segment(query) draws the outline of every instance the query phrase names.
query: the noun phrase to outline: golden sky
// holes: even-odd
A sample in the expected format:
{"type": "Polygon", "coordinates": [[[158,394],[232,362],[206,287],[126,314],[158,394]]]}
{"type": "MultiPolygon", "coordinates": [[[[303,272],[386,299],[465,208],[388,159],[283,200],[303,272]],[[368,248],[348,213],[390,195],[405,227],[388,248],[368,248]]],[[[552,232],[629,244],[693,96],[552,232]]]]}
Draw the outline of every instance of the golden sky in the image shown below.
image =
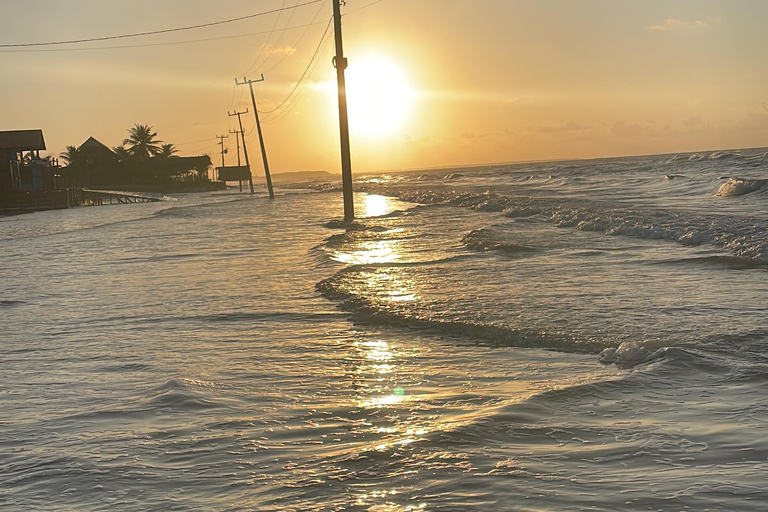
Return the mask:
{"type": "MultiPolygon", "coordinates": [[[[343,24],[348,70],[353,172],[519,161],[678,152],[768,145],[768,2],[761,0],[347,0],[343,24]]],[[[95,43],[0,50],[0,129],[43,128],[50,152],[56,154],[93,136],[111,147],[119,144],[134,123],[153,125],[162,141],[175,143],[183,155],[210,153],[215,163],[220,161],[215,136],[236,129],[236,118],[227,117],[227,110],[251,108],[247,87],[235,87],[234,77],[265,75],[266,81],[255,89],[260,111],[279,110],[261,116],[271,171],[339,170],[338,127],[331,37],[311,62],[332,12],[330,0],[217,27],[95,43]],[[308,68],[309,72],[287,104],[280,105],[308,68]]],[[[180,0],[119,2],[98,0],[4,0],[0,26],[0,45],[106,36],[200,24],[293,6],[308,0],[180,0]]],[[[244,116],[254,170],[260,169],[253,115],[244,116]]],[[[234,135],[229,135],[227,164],[235,163],[234,135]]]]}

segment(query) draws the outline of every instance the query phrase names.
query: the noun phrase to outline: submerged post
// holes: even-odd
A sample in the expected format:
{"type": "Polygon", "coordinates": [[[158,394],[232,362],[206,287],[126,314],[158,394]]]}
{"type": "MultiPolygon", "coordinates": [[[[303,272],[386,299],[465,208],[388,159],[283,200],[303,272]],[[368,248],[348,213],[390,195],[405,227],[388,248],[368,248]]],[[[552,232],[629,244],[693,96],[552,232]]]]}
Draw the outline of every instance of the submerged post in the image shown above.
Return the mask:
{"type": "Polygon", "coordinates": [[[235,79],[236,85],[243,85],[247,83],[249,85],[252,104],[260,145],[262,155],[265,174],[268,191],[270,199],[274,199],[274,195],[271,177],[269,169],[266,151],[257,108],[253,88],[253,83],[264,81],[264,77],[262,73],[260,80],[249,80],[244,77],[242,83],[235,79]]]}
{"type": "Polygon", "coordinates": [[[248,167],[249,173],[248,180],[249,178],[250,193],[254,195],[254,189],[251,170],[250,169],[249,159],[248,155],[246,142],[244,136],[244,132],[242,124],[241,115],[249,112],[247,109],[244,111],[236,111],[232,113],[228,112],[229,117],[237,116],[239,124],[240,130],[243,140],[243,150],[246,166],[248,167]]]}
{"type": "Polygon", "coordinates": [[[333,8],[336,54],[332,61],[337,73],[339,112],[343,195],[344,203],[344,222],[350,222],[354,220],[354,208],[350,150],[347,106],[345,78],[345,70],[347,66],[347,60],[343,55],[341,16],[340,4],[344,0],[332,0],[333,8]]]}

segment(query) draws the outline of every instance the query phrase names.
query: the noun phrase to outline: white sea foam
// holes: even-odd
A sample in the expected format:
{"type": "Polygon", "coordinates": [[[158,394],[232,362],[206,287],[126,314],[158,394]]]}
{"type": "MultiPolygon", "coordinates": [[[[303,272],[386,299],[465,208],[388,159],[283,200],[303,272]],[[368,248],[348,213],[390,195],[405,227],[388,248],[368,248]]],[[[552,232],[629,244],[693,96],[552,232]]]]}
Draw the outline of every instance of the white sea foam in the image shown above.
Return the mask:
{"type": "Polygon", "coordinates": [[[660,357],[664,354],[665,349],[656,347],[652,348],[647,343],[641,342],[625,342],[616,347],[610,347],[605,349],[600,353],[599,358],[600,362],[607,364],[615,364],[621,366],[633,366],[654,360],[660,357]]]}
{"type": "Polygon", "coordinates": [[[735,197],[744,195],[758,190],[764,187],[768,180],[764,179],[754,179],[730,178],[727,182],[723,183],[719,188],[715,195],[722,197],[735,197]]]}

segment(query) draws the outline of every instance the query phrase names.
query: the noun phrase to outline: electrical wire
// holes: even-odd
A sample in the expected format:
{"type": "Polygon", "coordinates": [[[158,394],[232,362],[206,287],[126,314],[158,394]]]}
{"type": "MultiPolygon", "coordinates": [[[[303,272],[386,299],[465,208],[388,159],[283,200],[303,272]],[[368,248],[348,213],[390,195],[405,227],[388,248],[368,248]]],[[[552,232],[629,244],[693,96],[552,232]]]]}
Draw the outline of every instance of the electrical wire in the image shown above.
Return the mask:
{"type": "Polygon", "coordinates": [[[289,8],[283,8],[266,11],[224,20],[188,26],[178,27],[174,28],[109,36],[71,40],[55,41],[32,43],[0,44],[0,48],[9,48],[32,47],[60,45],[93,42],[120,39],[138,37],[184,31],[221,25],[254,18],[276,13],[286,10],[313,4],[324,1],[325,0],[309,0],[301,4],[298,4],[289,8]]]}
{"type": "MultiPolygon", "coordinates": [[[[265,117],[265,120],[263,124],[276,124],[286,117],[289,113],[293,111],[295,106],[298,104],[298,100],[301,96],[302,92],[306,90],[306,88],[300,88],[295,95],[294,100],[285,107],[283,111],[270,116],[265,117]]],[[[328,38],[323,46],[320,56],[325,56],[332,47],[333,38],[328,38]]],[[[314,74],[318,66],[323,60],[318,58],[308,76],[307,81],[314,74]]],[[[330,58],[327,62],[329,67],[331,66],[330,58]]]]}
{"type": "MultiPolygon", "coordinates": [[[[21,49],[4,49],[0,48],[0,53],[19,53],[52,52],[87,51],[102,50],[125,49],[166,46],[223,40],[250,37],[267,34],[270,31],[261,31],[235,35],[214,37],[161,42],[127,45],[120,45],[89,47],[71,48],[43,48],[21,49]]],[[[322,25],[323,22],[315,22],[284,28],[285,31],[301,28],[305,29],[305,33],[311,26],[318,25],[322,25]]]]}
{"type": "Polygon", "coordinates": [[[284,99],[273,109],[269,110],[259,111],[260,113],[267,114],[275,112],[291,98],[307,74],[311,66],[315,60],[327,35],[333,19],[332,16],[329,20],[325,30],[317,47],[308,65],[294,87],[284,99]]]}
{"type": "MultiPolygon", "coordinates": [[[[278,14],[269,33],[269,34],[257,57],[245,73],[242,74],[245,76],[254,68],[261,57],[273,34],[278,23],[280,18],[280,14],[278,14]]],[[[281,10],[284,9],[287,0],[283,0],[281,7],[281,10]]],[[[296,5],[291,8],[295,11],[296,5]]]]}
{"type": "MultiPolygon", "coordinates": [[[[277,111],[296,91],[296,95],[294,99],[298,99],[302,91],[297,89],[301,84],[302,80],[307,72],[305,69],[305,72],[299,80],[294,88],[285,100],[273,110],[263,111],[258,111],[261,113],[268,114],[262,122],[264,124],[274,124],[285,118],[289,112],[293,110],[290,106],[283,111],[272,116],[268,115],[277,111]]],[[[374,0],[374,1],[352,10],[346,12],[345,15],[365,9],[383,1],[384,0],[374,0]]],[[[311,77],[317,66],[316,62],[308,76],[311,77]]],[[[321,46],[325,37],[325,32],[320,44],[321,46]]],[[[307,68],[308,70],[312,63],[312,59],[307,68]]],[[[326,33],[327,31],[329,27],[326,27],[326,33]]],[[[313,61],[316,55],[313,55],[313,61]]]]}
{"type": "MultiPolygon", "coordinates": [[[[286,31],[284,27],[280,33],[276,42],[272,46],[268,54],[265,58],[263,63],[256,69],[256,73],[266,64],[279,46],[286,31]]],[[[295,7],[291,12],[291,13],[285,26],[287,26],[291,21],[296,12],[295,7]]],[[[254,66],[256,63],[254,61],[254,66]]]]}
{"type": "Polygon", "coordinates": [[[385,1],[383,0],[374,0],[374,1],[369,3],[369,4],[356,8],[345,12],[343,15],[344,16],[369,7],[380,2],[385,1]]]}
{"type": "MultiPolygon", "coordinates": [[[[295,48],[303,39],[307,33],[309,29],[309,27],[318,24],[315,21],[323,9],[323,5],[320,5],[313,18],[311,23],[306,26],[302,34],[296,41],[292,46],[295,48]]],[[[286,52],[282,57],[282,58],[269,68],[263,71],[263,73],[268,73],[273,70],[281,64],[287,57],[290,53],[286,52]]]]}

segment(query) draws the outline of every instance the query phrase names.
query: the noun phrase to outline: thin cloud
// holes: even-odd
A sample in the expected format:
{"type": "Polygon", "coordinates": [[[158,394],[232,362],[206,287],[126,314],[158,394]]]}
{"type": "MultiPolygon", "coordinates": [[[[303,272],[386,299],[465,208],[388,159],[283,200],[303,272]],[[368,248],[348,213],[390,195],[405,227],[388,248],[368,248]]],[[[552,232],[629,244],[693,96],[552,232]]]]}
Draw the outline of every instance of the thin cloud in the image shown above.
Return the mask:
{"type": "Polygon", "coordinates": [[[717,17],[708,17],[703,19],[690,21],[682,20],[675,18],[668,18],[664,23],[646,27],[648,30],[655,31],[668,31],[679,30],[702,29],[706,29],[711,28],[720,24],[721,19],[717,17]]]}
{"type": "Polygon", "coordinates": [[[592,126],[584,125],[580,124],[573,120],[563,125],[555,126],[540,126],[536,129],[542,133],[552,134],[556,133],[575,132],[590,130],[592,126]]]}

